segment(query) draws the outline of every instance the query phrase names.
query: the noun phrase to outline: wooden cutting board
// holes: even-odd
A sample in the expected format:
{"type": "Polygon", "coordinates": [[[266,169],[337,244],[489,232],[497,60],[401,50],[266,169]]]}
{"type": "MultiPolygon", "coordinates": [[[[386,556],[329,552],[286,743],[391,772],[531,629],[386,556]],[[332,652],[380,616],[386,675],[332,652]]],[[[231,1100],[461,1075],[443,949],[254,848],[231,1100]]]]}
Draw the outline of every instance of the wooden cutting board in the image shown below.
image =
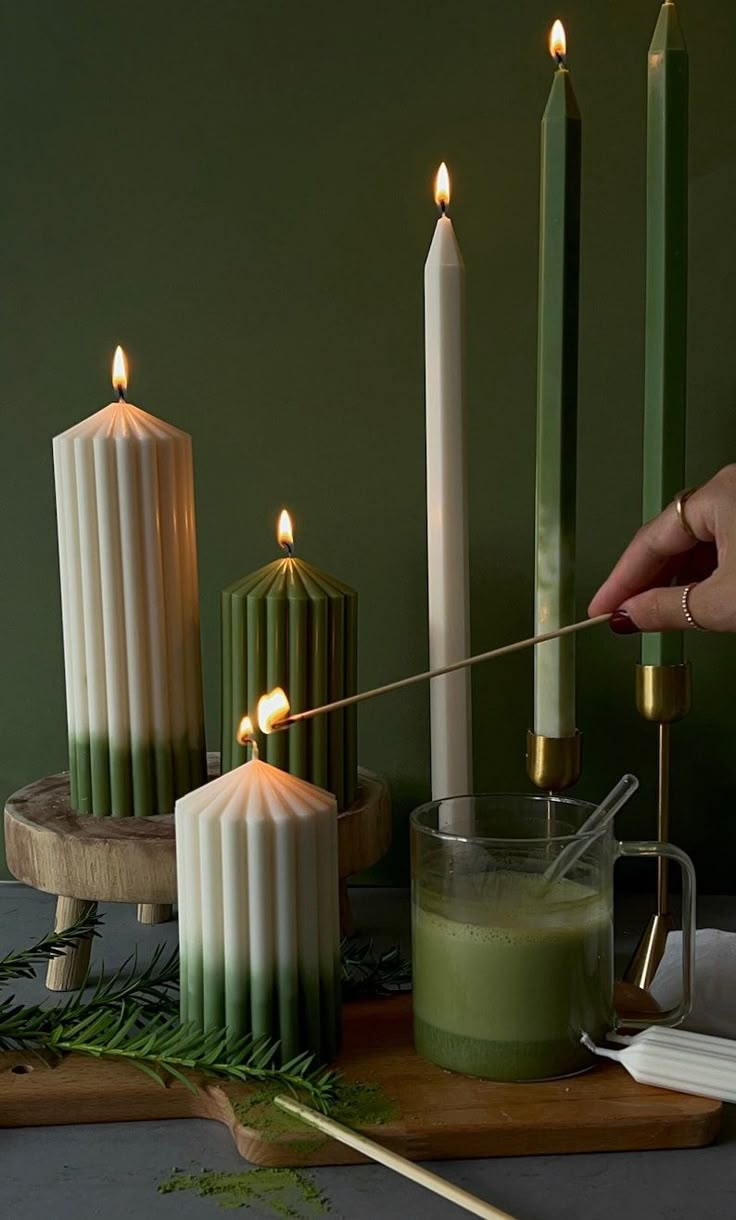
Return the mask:
{"type": "MultiPolygon", "coordinates": [[[[412,1045],[410,996],[348,1004],[345,1009],[345,1050],[336,1064],[348,1077],[379,1087],[387,1100],[395,1105],[395,1117],[381,1125],[364,1128],[366,1134],[413,1160],[458,1159],[489,1156],[698,1147],[710,1143],[718,1134],[722,1103],[637,1084],[615,1063],[600,1060],[589,1072],[562,1080],[525,1084],[499,1084],[451,1074],[417,1057],[412,1045]]],[[[172,1118],[205,1117],[228,1124],[241,1156],[260,1166],[344,1165],[365,1159],[296,1122],[290,1131],[266,1134],[240,1124],[236,1112],[255,1090],[201,1080],[195,1096],[178,1083],[162,1089],[133,1066],[72,1055],[48,1069],[32,1056],[6,1052],[0,1056],[0,1126],[7,1127],[172,1118]]]]}

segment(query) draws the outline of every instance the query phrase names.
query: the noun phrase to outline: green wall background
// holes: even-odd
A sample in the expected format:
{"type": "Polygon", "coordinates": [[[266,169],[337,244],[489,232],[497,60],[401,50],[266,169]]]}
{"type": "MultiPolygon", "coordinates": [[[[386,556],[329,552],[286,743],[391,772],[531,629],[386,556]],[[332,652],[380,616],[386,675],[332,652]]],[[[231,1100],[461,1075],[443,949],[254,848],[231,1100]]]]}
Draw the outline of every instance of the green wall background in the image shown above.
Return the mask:
{"type": "MultiPolygon", "coordinates": [[[[454,175],[453,215],[467,265],[467,375],[471,433],[473,644],[479,650],[527,633],[531,621],[537,249],[538,125],[551,78],[546,32],[557,12],[549,4],[419,0],[390,4],[159,0],[7,0],[0,12],[0,394],[2,518],[0,792],[65,766],[65,723],[50,437],[109,401],[109,357],[119,340],[131,356],[131,399],[194,434],[208,724],[211,745],[218,740],[218,589],[275,554],[273,521],[283,503],[295,512],[299,553],[358,587],[361,598],[360,682],[366,687],[426,666],[422,269],[434,222],[430,182],[441,158],[454,175]]],[[[584,216],[581,308],[579,610],[639,521],[642,393],[645,70],[658,0],[566,0],[570,61],[584,122],[584,216]]],[[[692,57],[689,482],[697,482],[736,454],[736,239],[735,8],[718,0],[681,0],[680,12],[692,57]]],[[[734,641],[703,636],[692,640],[697,709],[676,732],[674,837],[694,853],[704,888],[733,890],[736,859],[734,641]]],[[[597,796],[625,769],[640,774],[644,791],[620,827],[630,834],[653,831],[654,735],[632,710],[632,682],[638,644],[601,630],[581,638],[579,722],[587,743],[583,794],[597,796]]],[[[381,877],[397,877],[405,861],[406,814],[428,791],[428,693],[419,689],[366,706],[360,720],[362,763],[390,775],[397,809],[396,848],[381,877]]],[[[524,655],[474,674],[477,786],[498,789],[524,787],[524,738],[531,711],[531,658],[524,655]]]]}

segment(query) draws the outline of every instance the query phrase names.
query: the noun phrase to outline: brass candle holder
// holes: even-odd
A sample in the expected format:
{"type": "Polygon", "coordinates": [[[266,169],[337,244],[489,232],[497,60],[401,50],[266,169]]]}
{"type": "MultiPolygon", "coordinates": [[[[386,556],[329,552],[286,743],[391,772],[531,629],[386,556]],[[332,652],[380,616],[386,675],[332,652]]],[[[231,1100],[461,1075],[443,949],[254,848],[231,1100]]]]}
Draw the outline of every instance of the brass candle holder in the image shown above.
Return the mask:
{"type": "MultiPolygon", "coordinates": [[[[671,725],[685,717],[690,710],[692,698],[691,665],[687,663],[673,665],[638,665],[636,672],[636,708],[644,718],[658,725],[658,763],[657,838],[661,841],[668,841],[670,822],[670,767],[671,725]]],[[[641,936],[624,976],[625,980],[645,990],[649,988],[664,953],[668,935],[673,925],[669,907],[669,876],[667,859],[659,858],[657,868],[656,909],[641,936]]]]}
{"type": "Polygon", "coordinates": [[[561,737],[551,737],[528,731],[526,760],[528,777],[535,786],[548,793],[560,792],[574,785],[580,777],[582,766],[582,735],[577,728],[572,735],[561,737]]]}

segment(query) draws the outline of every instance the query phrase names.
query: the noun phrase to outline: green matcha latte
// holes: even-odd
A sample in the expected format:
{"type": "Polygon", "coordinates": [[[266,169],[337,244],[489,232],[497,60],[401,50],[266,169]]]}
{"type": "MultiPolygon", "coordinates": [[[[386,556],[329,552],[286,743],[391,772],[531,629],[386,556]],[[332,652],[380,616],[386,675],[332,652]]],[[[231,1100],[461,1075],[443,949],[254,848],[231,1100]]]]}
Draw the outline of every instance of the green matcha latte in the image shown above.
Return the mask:
{"type": "Polygon", "coordinates": [[[613,940],[610,894],[566,878],[548,886],[540,874],[498,871],[478,880],[476,897],[451,898],[415,884],[413,899],[414,1013],[415,1044],[420,1054],[445,1068],[471,1075],[507,1081],[533,1080],[568,1074],[587,1067],[591,1059],[579,1042],[583,1029],[595,1039],[610,1028],[612,1018],[613,940]]]}

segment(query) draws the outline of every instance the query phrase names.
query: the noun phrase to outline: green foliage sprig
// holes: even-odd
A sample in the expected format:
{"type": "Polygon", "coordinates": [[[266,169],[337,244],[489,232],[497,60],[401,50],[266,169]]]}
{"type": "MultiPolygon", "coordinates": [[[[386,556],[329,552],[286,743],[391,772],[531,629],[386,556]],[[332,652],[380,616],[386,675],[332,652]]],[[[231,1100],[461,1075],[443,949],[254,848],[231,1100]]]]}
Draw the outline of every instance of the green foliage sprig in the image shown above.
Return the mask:
{"type": "MultiPolygon", "coordinates": [[[[135,953],[109,979],[102,974],[89,991],[89,970],[81,989],[58,1005],[21,1005],[11,996],[0,1000],[0,1048],[60,1056],[71,1052],[132,1063],[161,1085],[174,1078],[196,1092],[192,1075],[205,1075],[228,1081],[271,1083],[306,1096],[319,1108],[328,1109],[341,1079],[336,1073],[321,1068],[310,1054],[301,1055],[284,1064],[278,1064],[278,1042],[250,1037],[235,1040],[223,1029],[204,1032],[190,1025],[180,1025],[178,1014],[179,952],[158,946],[147,966],[140,968],[135,953]]],[[[348,937],[341,946],[343,996],[347,1000],[394,993],[410,987],[411,967],[396,946],[377,954],[372,941],[348,937]]],[[[0,959],[0,983],[33,977],[36,966],[75,947],[81,939],[98,934],[100,919],[89,915],[73,927],[47,935],[26,949],[11,953],[0,959]]]]}
{"type": "MultiPolygon", "coordinates": [[[[313,1055],[305,1054],[278,1065],[278,1042],[250,1037],[234,1040],[226,1030],[203,1031],[179,1022],[177,993],[179,964],[176,949],[166,957],[165,947],[157,948],[149,965],[139,972],[135,954],[110,979],[100,978],[89,995],[80,990],[60,1005],[18,1005],[12,997],[0,1001],[0,1047],[58,1056],[71,1052],[129,1062],[162,1085],[174,1078],[196,1092],[191,1074],[202,1074],[230,1081],[270,1082],[308,1096],[319,1108],[327,1108],[338,1078],[335,1073],[316,1066],[313,1055]]],[[[35,966],[73,947],[80,939],[94,933],[99,921],[86,919],[74,927],[42,939],[29,949],[8,955],[1,963],[7,971],[0,979],[33,977],[35,966]]]]}
{"type": "Polygon", "coordinates": [[[372,939],[365,940],[357,937],[343,939],[341,946],[341,970],[343,999],[352,1000],[393,994],[410,989],[412,975],[410,962],[403,957],[397,945],[380,953],[376,953],[372,939]]]}
{"type": "Polygon", "coordinates": [[[12,951],[0,959],[0,984],[15,979],[34,977],[35,967],[39,964],[47,962],[52,958],[60,956],[69,949],[75,947],[80,939],[99,935],[98,930],[101,920],[95,914],[89,913],[73,926],[62,931],[48,933],[34,944],[20,951],[12,951]]]}
{"type": "Polygon", "coordinates": [[[198,1091],[187,1073],[200,1073],[231,1081],[276,1082],[292,1091],[307,1092],[316,1104],[326,1106],[332,1093],[336,1077],[331,1071],[314,1067],[314,1057],[309,1054],[300,1055],[286,1063],[276,1066],[278,1042],[250,1036],[235,1040],[225,1031],[216,1029],[204,1032],[190,1025],[181,1025],[176,1015],[160,1017],[141,1027],[139,1010],[120,1015],[108,1010],[94,1012],[73,1021],[56,1025],[44,1041],[44,1049],[52,1053],[73,1051],[100,1058],[111,1058],[130,1062],[163,1086],[171,1078],[178,1080],[193,1092],[198,1091]]]}
{"type": "MultiPolygon", "coordinates": [[[[12,997],[0,1001],[0,1049],[19,1049],[48,1036],[55,1028],[71,1026],[84,1017],[105,1012],[128,1018],[135,1010],[140,1027],[148,1020],[178,1012],[178,984],[179,964],[176,949],[167,954],[165,946],[158,946],[148,965],[139,971],[135,953],[108,979],[102,973],[90,993],[86,992],[89,976],[89,969],[80,989],[62,1003],[53,1005],[18,1005],[12,997]]],[[[70,929],[64,933],[64,943],[67,948],[70,929]]],[[[21,967],[23,952],[15,955],[21,967]]],[[[33,946],[31,952],[36,953],[39,946],[33,946]]],[[[34,963],[44,959],[34,956],[34,963]]],[[[25,973],[14,977],[31,977],[25,973]]]]}

